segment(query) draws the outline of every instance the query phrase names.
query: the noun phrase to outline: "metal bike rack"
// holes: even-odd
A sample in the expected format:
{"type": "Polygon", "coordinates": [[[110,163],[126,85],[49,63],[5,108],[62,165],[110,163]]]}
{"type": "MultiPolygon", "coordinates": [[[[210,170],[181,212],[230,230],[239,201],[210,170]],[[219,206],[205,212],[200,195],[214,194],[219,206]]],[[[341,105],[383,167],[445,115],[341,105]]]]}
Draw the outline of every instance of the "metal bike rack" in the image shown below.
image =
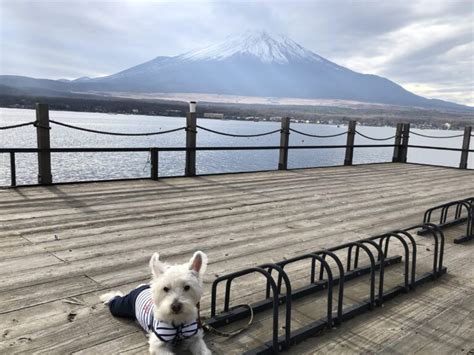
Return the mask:
{"type": "MultiPolygon", "coordinates": [[[[471,198],[453,201],[430,208],[424,214],[423,223],[434,223],[433,221],[437,220],[437,224],[439,228],[449,228],[449,227],[461,224],[466,223],[466,234],[454,239],[454,243],[458,244],[465,242],[474,238],[474,197],[469,197],[471,198]],[[453,212],[454,211],[449,219],[449,212],[453,212]],[[437,219],[438,215],[439,210],[439,219],[437,219]]],[[[422,230],[417,233],[421,235],[428,233],[424,230],[422,230]]]]}
{"type": "Polygon", "coordinates": [[[383,234],[343,244],[327,249],[319,250],[278,262],[265,264],[220,276],[213,281],[211,295],[211,316],[206,324],[217,328],[245,318],[250,315],[250,310],[245,307],[230,309],[230,301],[232,282],[236,279],[251,274],[262,274],[266,281],[263,287],[266,292],[265,299],[251,305],[254,314],[267,310],[272,309],[272,340],[245,354],[271,354],[286,350],[293,345],[367,311],[400,294],[409,292],[424,282],[436,279],[447,271],[443,264],[444,244],[444,235],[440,227],[434,224],[427,223],[400,230],[396,230],[383,234]],[[327,314],[323,318],[295,330],[291,328],[292,301],[322,291],[327,291],[327,314]],[[430,271],[421,275],[416,276],[417,258],[417,249],[413,232],[421,228],[434,239],[433,263],[430,271]],[[369,298],[363,301],[347,307],[343,306],[345,282],[366,274],[370,274],[369,298]],[[285,267],[289,265],[306,259],[312,261],[308,285],[293,289],[285,267]],[[404,276],[401,284],[387,290],[383,288],[385,267],[402,262],[404,259],[404,276]],[[403,247],[404,255],[388,256],[389,248],[391,240],[398,240],[403,247]],[[218,285],[225,282],[222,312],[217,312],[217,291],[218,285]],[[279,306],[285,306],[285,318],[284,335],[279,336],[279,306]],[[369,265],[359,266],[360,252],[367,254],[369,265]],[[345,266],[335,252],[348,252],[345,266]],[[333,294],[336,284],[338,288],[336,312],[333,308],[333,294]],[[336,268],[329,266],[328,257],[335,262],[336,268]],[[317,265],[320,265],[319,276],[316,272],[317,265]]]}

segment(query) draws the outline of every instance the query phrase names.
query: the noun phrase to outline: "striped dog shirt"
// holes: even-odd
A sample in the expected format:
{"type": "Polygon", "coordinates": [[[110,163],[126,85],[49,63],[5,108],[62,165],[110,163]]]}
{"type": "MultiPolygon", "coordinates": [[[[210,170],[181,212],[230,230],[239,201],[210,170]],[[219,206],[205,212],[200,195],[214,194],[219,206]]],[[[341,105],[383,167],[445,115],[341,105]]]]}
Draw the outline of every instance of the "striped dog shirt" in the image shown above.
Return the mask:
{"type": "Polygon", "coordinates": [[[151,296],[151,291],[149,285],[145,285],[139,287],[123,297],[118,296],[109,302],[109,307],[113,315],[131,318],[135,318],[145,331],[152,331],[161,341],[174,344],[175,345],[184,339],[192,337],[198,332],[199,326],[197,321],[187,324],[181,324],[177,326],[163,322],[154,318],[154,305],[151,296]]]}

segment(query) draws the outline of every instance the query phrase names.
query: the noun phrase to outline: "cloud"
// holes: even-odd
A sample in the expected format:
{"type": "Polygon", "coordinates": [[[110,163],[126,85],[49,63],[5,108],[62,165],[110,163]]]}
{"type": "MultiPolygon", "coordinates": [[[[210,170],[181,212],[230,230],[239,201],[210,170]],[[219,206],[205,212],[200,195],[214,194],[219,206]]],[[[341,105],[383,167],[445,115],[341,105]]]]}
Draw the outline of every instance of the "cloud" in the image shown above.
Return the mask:
{"type": "Polygon", "coordinates": [[[177,1],[137,0],[2,0],[0,11],[0,74],[12,74],[52,78],[71,78],[111,74],[146,61],[160,55],[175,55],[220,41],[228,35],[251,29],[264,29],[285,34],[323,57],[354,70],[384,76],[419,94],[473,105],[474,69],[474,2],[470,0],[423,0],[401,1],[351,0],[286,1],[276,0],[177,1]]]}

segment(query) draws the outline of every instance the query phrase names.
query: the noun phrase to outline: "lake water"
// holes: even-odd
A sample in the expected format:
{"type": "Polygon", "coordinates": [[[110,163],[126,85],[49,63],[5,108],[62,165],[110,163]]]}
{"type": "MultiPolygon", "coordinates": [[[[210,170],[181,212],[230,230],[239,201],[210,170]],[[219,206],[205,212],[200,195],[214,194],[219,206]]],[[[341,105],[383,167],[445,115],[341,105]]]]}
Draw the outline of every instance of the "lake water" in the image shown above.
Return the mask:
{"type": "MultiPolygon", "coordinates": [[[[55,182],[124,178],[149,177],[148,152],[134,153],[52,153],[52,173],[55,182]]],[[[173,117],[108,114],[58,111],[50,111],[50,119],[88,128],[116,132],[149,132],[176,128],[185,126],[185,118],[173,117]]],[[[101,135],[74,130],[52,124],[51,135],[51,148],[77,147],[183,147],[185,143],[185,132],[181,131],[164,135],[144,137],[122,137],[101,135]]],[[[276,170],[278,165],[278,151],[218,151],[197,153],[197,173],[202,174],[264,170],[276,170]]],[[[289,151],[289,168],[343,165],[344,149],[309,150],[300,149],[289,151]]],[[[281,128],[279,122],[226,121],[198,118],[198,125],[225,132],[241,134],[251,134],[265,132],[281,128]]],[[[197,146],[240,146],[279,145],[279,134],[255,138],[235,138],[223,136],[200,130],[197,136],[197,146]]],[[[459,166],[460,152],[429,150],[410,148],[407,161],[448,166],[459,166]]],[[[0,130],[0,148],[36,148],[36,130],[32,125],[12,130],[0,130]]],[[[183,175],[185,161],[184,152],[161,152],[159,159],[159,176],[176,176],[183,175]]],[[[17,154],[17,184],[27,184],[36,183],[37,175],[37,154],[17,154]]],[[[354,151],[354,164],[391,161],[393,148],[361,148],[354,151]]],[[[35,121],[34,110],[0,108],[0,126],[35,121]]],[[[318,138],[311,138],[292,133],[290,137],[290,145],[345,145],[346,136],[322,139],[318,138]]],[[[348,127],[298,123],[292,123],[290,127],[307,133],[323,135],[333,134],[345,131],[348,127]]],[[[410,144],[461,148],[463,137],[448,139],[431,139],[410,135],[410,144]]],[[[395,131],[394,127],[375,127],[361,126],[357,129],[362,133],[375,137],[386,137],[393,136],[395,131]]],[[[0,186],[10,185],[9,154],[0,154],[0,186]]],[[[414,130],[421,133],[442,136],[461,134],[462,131],[414,130]]],[[[393,140],[381,142],[371,141],[357,135],[354,144],[393,144],[393,140]]],[[[469,168],[474,168],[474,154],[470,154],[469,168]]]]}

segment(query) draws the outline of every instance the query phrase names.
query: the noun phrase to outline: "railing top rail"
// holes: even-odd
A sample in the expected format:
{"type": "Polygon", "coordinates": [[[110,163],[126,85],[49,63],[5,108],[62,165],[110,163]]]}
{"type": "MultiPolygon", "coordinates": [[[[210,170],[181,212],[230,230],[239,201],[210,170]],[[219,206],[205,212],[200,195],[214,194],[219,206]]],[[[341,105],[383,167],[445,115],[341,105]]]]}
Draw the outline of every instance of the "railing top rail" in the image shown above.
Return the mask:
{"type": "Polygon", "coordinates": [[[459,152],[467,151],[470,152],[474,152],[474,149],[470,149],[466,150],[461,148],[443,147],[432,146],[416,145],[408,145],[409,148],[431,149],[438,150],[454,151],[459,152]]]}

